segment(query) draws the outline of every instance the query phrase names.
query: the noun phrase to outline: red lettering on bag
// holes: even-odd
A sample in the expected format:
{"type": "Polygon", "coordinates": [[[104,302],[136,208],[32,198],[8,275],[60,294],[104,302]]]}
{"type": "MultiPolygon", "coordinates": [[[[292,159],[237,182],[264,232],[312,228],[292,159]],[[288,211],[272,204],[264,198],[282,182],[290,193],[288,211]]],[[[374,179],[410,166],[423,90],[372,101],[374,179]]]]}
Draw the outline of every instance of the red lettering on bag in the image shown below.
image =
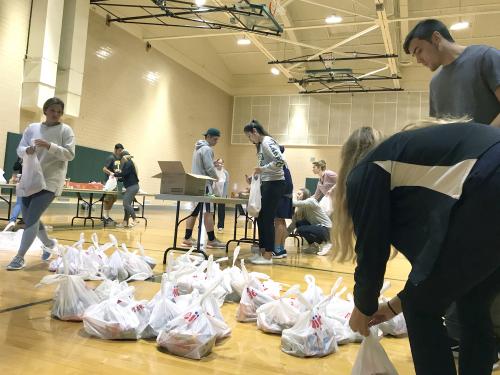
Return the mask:
{"type": "Polygon", "coordinates": [[[312,317],[311,322],[312,328],[316,329],[320,328],[322,324],[321,317],[320,315],[316,314],[312,317]]]}

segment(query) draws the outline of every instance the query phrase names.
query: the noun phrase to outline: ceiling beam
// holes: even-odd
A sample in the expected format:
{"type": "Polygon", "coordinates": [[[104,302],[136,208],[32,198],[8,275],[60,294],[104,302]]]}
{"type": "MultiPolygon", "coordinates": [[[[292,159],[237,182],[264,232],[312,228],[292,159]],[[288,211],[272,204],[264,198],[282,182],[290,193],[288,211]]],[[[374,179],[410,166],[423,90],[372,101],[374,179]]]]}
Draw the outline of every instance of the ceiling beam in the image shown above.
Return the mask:
{"type": "MultiPolygon", "coordinates": [[[[378,18],[378,20],[382,34],[386,54],[394,55],[394,50],[388,22],[386,10],[384,0],[375,0],[376,11],[378,18]]],[[[388,63],[391,76],[398,76],[398,71],[395,58],[388,58],[388,63]]],[[[400,88],[400,82],[394,79],[393,84],[395,88],[400,88]]]]}
{"type": "MultiPolygon", "coordinates": [[[[400,22],[399,29],[399,54],[400,58],[399,61],[404,64],[405,63],[409,63],[410,61],[407,55],[403,51],[402,46],[406,37],[409,32],[409,22],[406,20],[400,22]]],[[[399,0],[399,16],[402,18],[407,18],[409,13],[408,10],[408,0],[399,0]]]]}
{"type": "MultiPolygon", "coordinates": [[[[313,55],[308,57],[308,61],[316,58],[323,54],[330,52],[339,47],[372,31],[379,28],[379,25],[376,24],[369,27],[343,40],[335,44],[334,45],[324,49],[316,54],[313,55]]],[[[303,62],[292,65],[289,69],[291,70],[303,64],[303,62]]]]}
{"type": "Polygon", "coordinates": [[[329,5],[322,4],[311,0],[301,0],[299,1],[320,7],[321,7],[333,10],[342,13],[348,14],[354,16],[366,18],[372,20],[376,20],[376,18],[358,13],[353,12],[340,8],[333,7],[329,5]]]}

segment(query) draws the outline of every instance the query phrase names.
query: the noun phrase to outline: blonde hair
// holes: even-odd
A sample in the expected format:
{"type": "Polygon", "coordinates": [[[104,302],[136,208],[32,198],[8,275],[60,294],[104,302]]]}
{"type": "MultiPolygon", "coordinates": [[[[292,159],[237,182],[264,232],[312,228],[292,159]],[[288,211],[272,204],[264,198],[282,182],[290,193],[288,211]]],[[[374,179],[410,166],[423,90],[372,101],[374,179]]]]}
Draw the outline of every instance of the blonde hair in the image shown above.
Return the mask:
{"type": "MultiPolygon", "coordinates": [[[[334,216],[332,232],[332,237],[334,238],[337,250],[333,257],[340,262],[355,260],[356,256],[354,248],[355,238],[352,219],[348,211],[346,185],[347,178],[352,169],[362,160],[367,153],[378,145],[382,140],[382,135],[378,130],[368,127],[362,127],[353,132],[344,144],[341,153],[341,165],[334,193],[334,216]]],[[[442,118],[429,118],[409,123],[400,131],[408,131],[437,125],[465,123],[471,121],[470,117],[465,116],[457,118],[450,117],[442,118]]],[[[392,248],[391,259],[398,254],[396,249],[392,248]]]]}
{"type": "Polygon", "coordinates": [[[435,118],[431,117],[407,123],[400,131],[406,131],[418,129],[436,125],[453,124],[471,122],[472,118],[466,115],[461,117],[451,117],[435,118]]]}
{"type": "Polygon", "coordinates": [[[343,262],[351,260],[355,261],[354,240],[355,239],[352,219],[348,212],[346,184],[347,178],[352,169],[366,156],[369,151],[379,144],[382,139],[382,133],[375,129],[370,127],[363,127],[354,131],[344,144],[341,153],[341,164],[334,193],[334,214],[333,236],[337,250],[335,256],[339,262],[343,262]]]}

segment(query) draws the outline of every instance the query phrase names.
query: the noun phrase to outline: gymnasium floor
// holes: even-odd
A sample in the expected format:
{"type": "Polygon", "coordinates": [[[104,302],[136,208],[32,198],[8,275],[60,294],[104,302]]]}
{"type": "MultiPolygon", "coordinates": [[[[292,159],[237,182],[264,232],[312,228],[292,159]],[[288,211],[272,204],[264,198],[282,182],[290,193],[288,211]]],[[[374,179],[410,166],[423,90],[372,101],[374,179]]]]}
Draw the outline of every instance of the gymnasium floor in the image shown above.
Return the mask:
{"type": "MultiPolygon", "coordinates": [[[[350,374],[352,365],[355,360],[359,344],[341,345],[338,352],[323,358],[300,359],[280,352],[280,336],[265,334],[257,329],[255,323],[238,323],[235,319],[236,304],[224,304],[221,311],[232,330],[232,336],[216,347],[210,355],[200,361],[185,359],[159,351],[154,340],[124,341],[107,341],[89,337],[84,331],[81,323],[58,321],[50,317],[51,300],[55,286],[35,288],[35,284],[47,273],[47,264],[41,261],[38,254],[28,254],[26,269],[15,272],[6,271],[5,266],[14,253],[0,250],[0,374],[159,374],[171,371],[175,374],[244,374],[249,372],[261,374],[316,374],[343,375],[350,374]]],[[[163,207],[147,210],[146,215],[150,221],[146,230],[143,223],[132,229],[104,229],[100,225],[93,230],[89,227],[70,228],[68,224],[73,213],[73,205],[52,205],[44,219],[45,223],[54,225],[52,236],[67,244],[75,242],[83,231],[88,241],[93,232],[97,233],[101,242],[107,242],[109,232],[133,249],[139,240],[146,249],[146,253],[157,260],[158,264],[154,271],[160,275],[165,267],[161,264],[164,249],[172,243],[174,212],[171,208],[163,207]]],[[[342,276],[347,287],[352,291],[354,265],[333,263],[330,258],[298,253],[290,238],[287,244],[289,258],[276,261],[272,267],[247,265],[249,269],[269,274],[274,280],[289,284],[299,283],[305,288],[304,275],[309,272],[316,277],[317,283],[327,293],[338,276],[342,276]]],[[[408,341],[406,338],[386,338],[381,341],[400,375],[414,374],[408,341]]],[[[387,277],[393,286],[386,294],[391,297],[400,290],[409,271],[409,264],[399,255],[388,264],[387,277]]],[[[137,299],[149,299],[159,290],[160,284],[148,281],[134,282],[137,299]]],[[[226,233],[217,236],[222,240],[231,239],[232,214],[228,213],[226,220],[226,233]]],[[[242,256],[250,255],[249,245],[242,245],[242,256]]],[[[113,215],[116,220],[120,215],[120,205],[117,205],[113,215]]],[[[216,257],[224,256],[223,250],[213,252],[216,257]]]]}

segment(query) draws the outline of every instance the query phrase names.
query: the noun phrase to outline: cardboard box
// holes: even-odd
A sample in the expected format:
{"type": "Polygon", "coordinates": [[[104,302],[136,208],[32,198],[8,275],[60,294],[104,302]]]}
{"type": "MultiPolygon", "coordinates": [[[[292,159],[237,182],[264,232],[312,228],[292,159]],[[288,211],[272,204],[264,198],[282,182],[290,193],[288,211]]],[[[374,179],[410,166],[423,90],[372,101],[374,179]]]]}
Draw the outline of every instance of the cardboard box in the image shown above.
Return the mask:
{"type": "Polygon", "coordinates": [[[158,161],[158,163],[162,172],[152,177],[155,178],[161,178],[160,194],[191,195],[192,196],[201,196],[205,195],[205,188],[207,181],[211,181],[216,180],[211,177],[189,173],[186,173],[181,162],[179,161],[158,161]]]}

